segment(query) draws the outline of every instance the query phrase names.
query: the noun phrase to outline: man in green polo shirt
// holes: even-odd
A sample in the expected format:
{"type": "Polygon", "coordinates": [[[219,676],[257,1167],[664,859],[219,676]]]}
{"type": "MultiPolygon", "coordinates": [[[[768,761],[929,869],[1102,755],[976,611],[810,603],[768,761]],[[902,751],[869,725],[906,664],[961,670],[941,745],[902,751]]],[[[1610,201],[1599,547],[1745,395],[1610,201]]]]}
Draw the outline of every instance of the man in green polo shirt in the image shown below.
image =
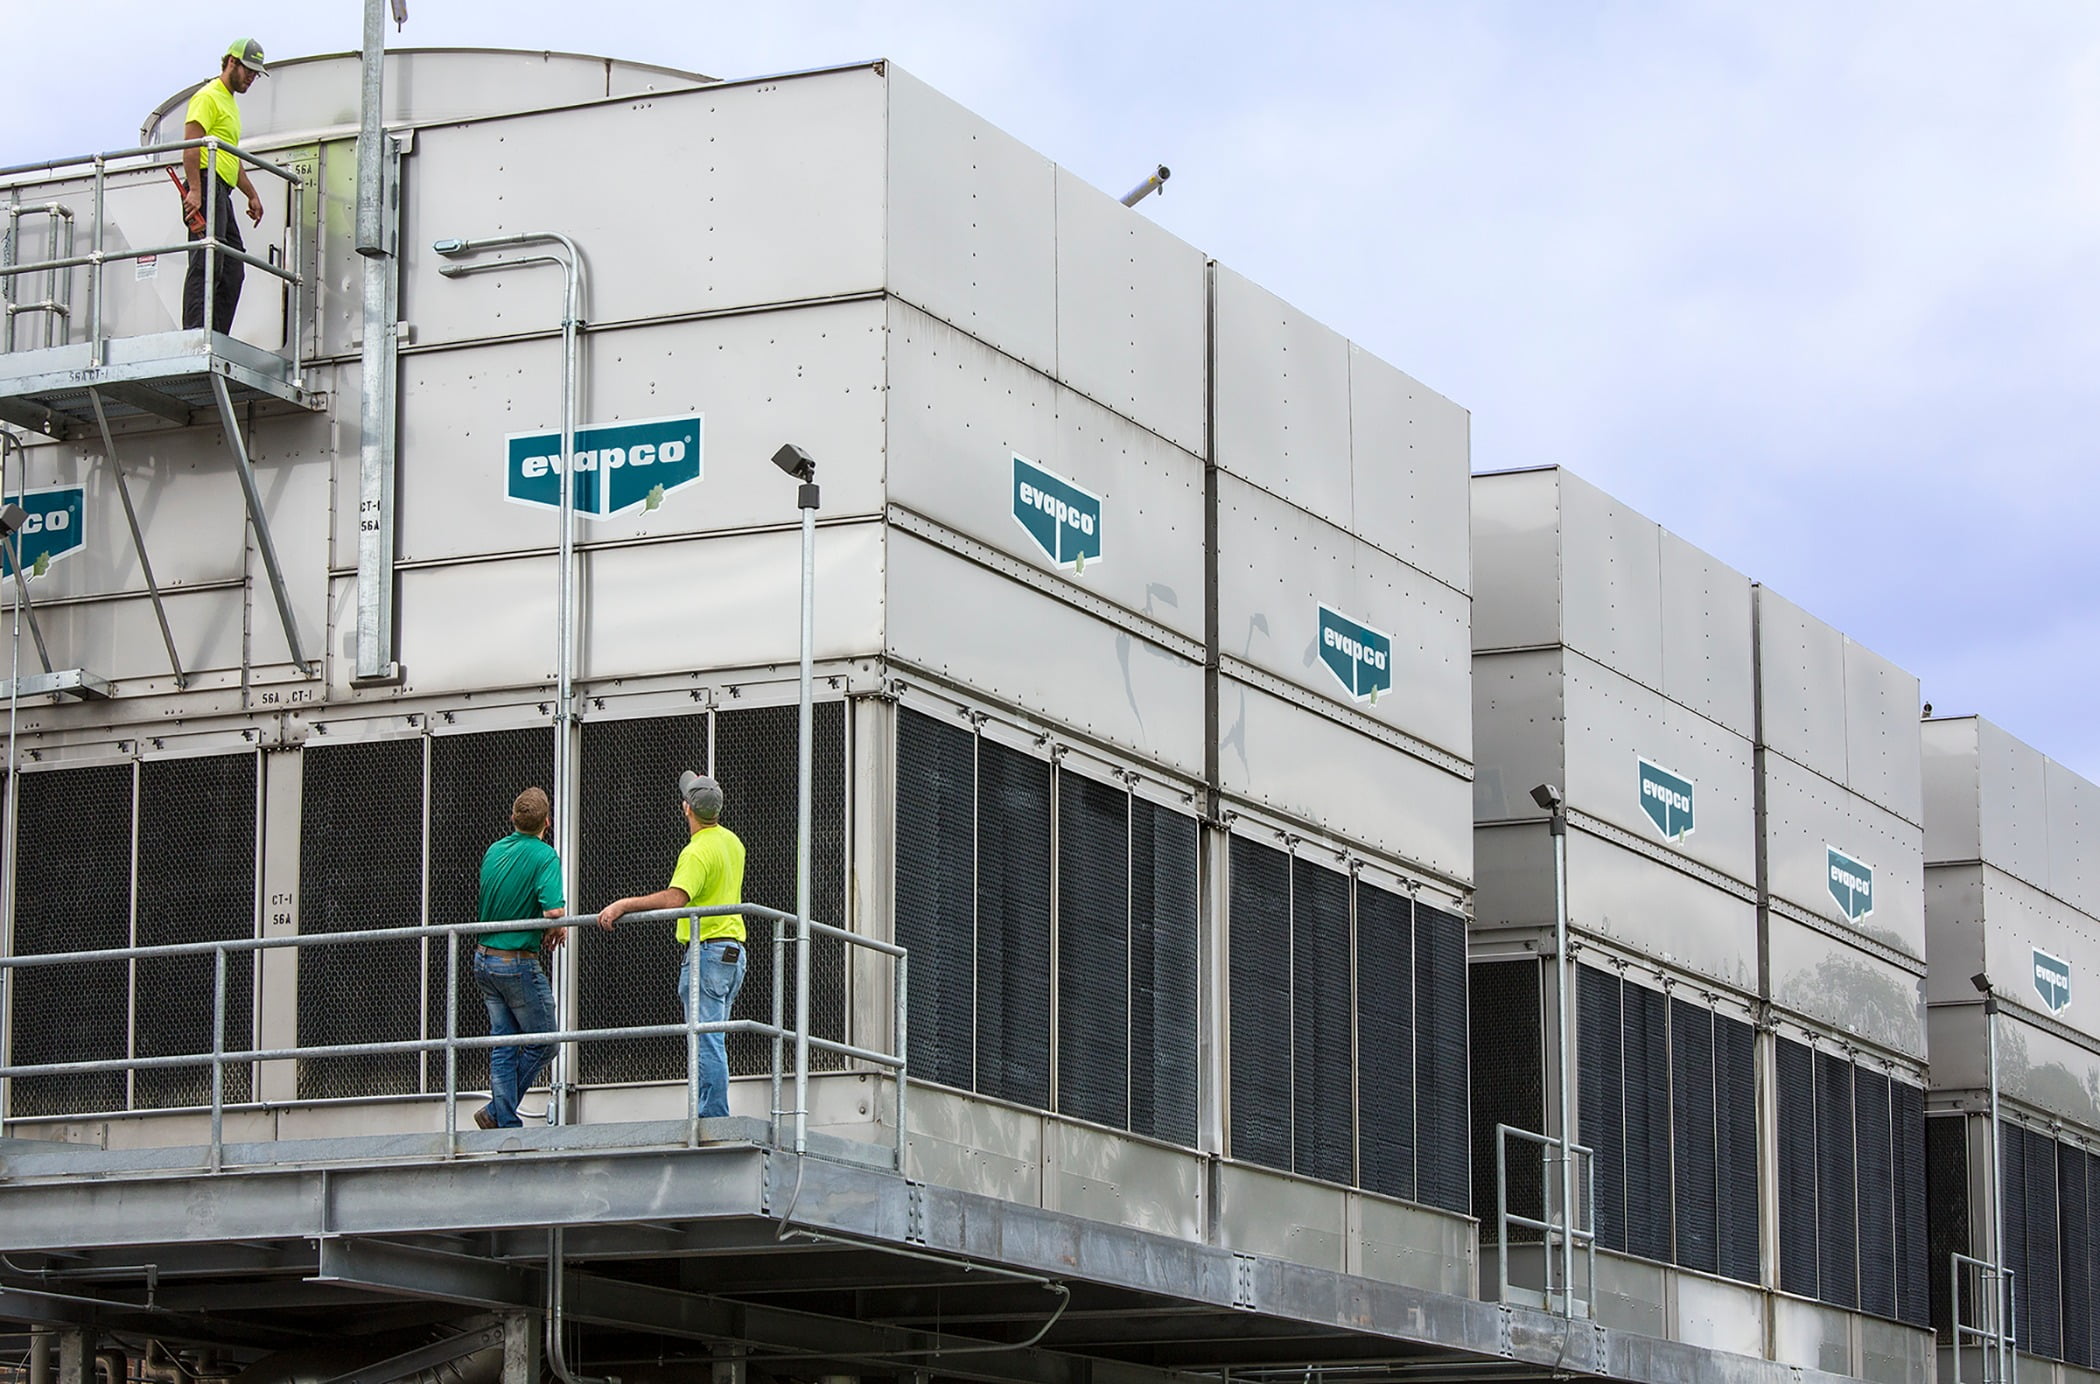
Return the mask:
{"type": "MultiPolygon", "coordinates": [[[[212,137],[237,146],[241,136],[241,116],[234,97],[247,91],[257,76],[266,75],[264,50],[255,39],[236,39],[223,54],[219,75],[207,82],[192,96],[185,113],[184,140],[212,137]]],[[[239,157],[218,150],[213,156],[209,190],[206,186],[204,149],[192,147],[183,152],[186,180],[183,199],[186,218],[202,211],[208,190],[215,202],[210,228],[218,241],[237,250],[246,249],[233,212],[232,193],[236,187],[244,194],[250,223],[259,225],[264,209],[239,157]]],[[[230,333],[244,277],[245,265],[232,255],[218,253],[211,274],[212,330],[230,333]]],[[[184,287],[184,327],[191,330],[205,325],[206,253],[200,249],[189,252],[189,268],[184,287]]],[[[192,242],[203,238],[201,231],[188,235],[192,242]]]]}
{"type": "MultiPolygon", "coordinates": [[[[514,830],[486,850],[479,874],[479,921],[541,921],[561,917],[565,904],[558,856],[547,840],[551,805],[545,790],[531,786],[517,795],[510,814],[514,830]]],[[[485,1001],[491,1035],[554,1032],[559,1027],[549,981],[540,961],[543,938],[550,949],[566,941],[566,928],[536,927],[479,934],[473,951],[472,972],[485,1001]]],[[[553,1044],[500,1046],[490,1050],[491,1100],[474,1115],[482,1129],[522,1126],[516,1104],[555,1052],[553,1044]]]]}
{"type": "MultiPolygon", "coordinates": [[[[689,834],[668,886],[651,894],[620,899],[598,912],[598,927],[610,931],[624,914],[649,910],[740,905],[746,852],[742,841],[719,820],[725,798],[714,779],[687,770],[679,780],[680,810],[689,834]]],[[[698,949],[690,947],[692,919],[679,919],[675,938],[685,949],[677,986],[688,1022],[711,1023],[726,1021],[746,974],[745,924],[738,913],[699,918],[698,949]],[[699,963],[697,982],[692,972],[696,950],[699,963]]],[[[703,1118],[727,1116],[728,1075],[725,1034],[718,1031],[699,1035],[699,1115],[703,1118]]]]}

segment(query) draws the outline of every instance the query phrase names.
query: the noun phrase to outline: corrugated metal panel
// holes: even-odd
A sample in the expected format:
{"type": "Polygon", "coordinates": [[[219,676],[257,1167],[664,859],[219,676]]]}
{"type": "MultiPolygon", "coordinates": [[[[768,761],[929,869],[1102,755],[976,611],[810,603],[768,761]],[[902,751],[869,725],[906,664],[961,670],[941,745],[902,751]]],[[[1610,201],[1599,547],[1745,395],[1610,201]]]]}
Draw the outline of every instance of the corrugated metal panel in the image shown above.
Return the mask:
{"type": "MultiPolygon", "coordinates": [[[[256,914],[257,754],[253,752],[142,763],[139,776],[140,830],[137,873],[150,884],[138,899],[138,946],[153,946],[254,937],[256,914]]],[[[137,963],[134,1055],[145,1057],[211,1052],[215,960],[209,956],[184,956],[137,963]]],[[[141,1107],[204,1104],[212,1098],[209,1067],[144,1070],[136,1074],[135,1102],[141,1107]]],[[[253,952],[235,952],[227,956],[225,1048],[235,1051],[252,1046],[253,952]]],[[[250,1099],[252,1069],[246,1065],[227,1068],[223,1093],[228,1102],[250,1099]]]]}
{"type": "MultiPolygon", "coordinates": [[[[1926,1241],[1927,1265],[1936,1267],[1926,1276],[1930,1294],[1931,1325],[1944,1341],[1952,1336],[1951,1285],[1945,1271],[1955,1253],[1972,1253],[1969,1226],[1968,1119],[1964,1116],[1940,1116],[1924,1120],[1925,1189],[1929,1213],[1926,1241]]],[[[1975,1313],[1965,1310],[1965,1319],[1975,1320],[1975,1313]]]]}
{"type": "Polygon", "coordinates": [[[1931,1324],[1926,1218],[1927,1197],[1926,1172],[1927,1145],[1922,1088],[1898,1080],[1891,1083],[1893,1108],[1897,1317],[1921,1328],[1931,1324]]]}
{"type": "Polygon", "coordinates": [[[1058,1109],[1083,1119],[1125,1128],[1129,1115],[1130,925],[1130,795],[1123,788],[1062,770],[1058,771],[1058,1109]]]}
{"type": "Polygon", "coordinates": [[[2003,1203],[2001,1261],[2015,1276],[2014,1330],[2023,1345],[2030,1342],[2034,1307],[2030,1297],[2034,1286],[2029,1274],[2030,1223],[2025,1213],[2024,1190],[2026,1183],[2027,1146],[2022,1128],[2003,1121],[1998,1124],[1997,1145],[2003,1203]]]}
{"type": "MultiPolygon", "coordinates": [[[[332,745],[308,743],[302,757],[299,930],[303,936],[423,923],[424,740],[416,738],[332,745]]],[[[299,959],[298,1042],[301,1047],[411,1039],[421,1036],[425,981],[420,940],[302,947],[299,959]]],[[[298,1066],[298,1088],[301,1098],[365,1096],[418,1090],[421,1065],[415,1054],[370,1057],[303,1059],[298,1066]]]]}
{"type": "Polygon", "coordinates": [[[1357,1151],[1360,1182],[1367,1189],[1406,1199],[1415,1198],[1417,1143],[1413,993],[1414,951],[1413,900],[1358,880],[1355,895],[1357,938],[1357,1051],[1377,1055],[1367,1071],[1359,1069],[1357,1151]]]}
{"type": "Polygon", "coordinates": [[[908,982],[910,1067],[914,1077],[968,1090],[973,1086],[975,759],[975,737],[961,727],[901,707],[897,713],[895,939],[910,951],[908,982]]]}
{"type": "Polygon", "coordinates": [[[1751,1284],[1760,1281],[1760,1223],[1757,1122],[1757,1088],[1754,1029],[1746,1023],[1716,1014],[1714,1018],[1715,1111],[1717,1146],[1716,1182],[1718,1227],[1718,1272],[1751,1284]]]}
{"type": "Polygon", "coordinates": [[[2060,1145],[2058,1155],[2058,1194],[2061,1222],[2060,1237],[2063,1360],[2088,1367],[2094,1363],[2093,1342],[2095,1280],[2093,1276],[2092,1204],[2090,1197],[2089,1167],[2093,1159],[2079,1149],[2060,1145]]]}
{"type": "Polygon", "coordinates": [[[1138,798],[1133,802],[1131,829],[1131,1126],[1136,1132],[1188,1146],[1196,1143],[1198,1098],[1198,825],[1194,819],[1138,798]]]}
{"type": "MultiPolygon", "coordinates": [[[[23,955],[129,946],[132,869],[133,771],[127,764],[24,774],[20,781],[14,951],[23,955]]],[[[22,1065],[126,1057],[129,1024],[127,970],[122,962],[17,971],[14,978],[12,1059],[22,1065]]],[[[11,1085],[12,1115],[34,1115],[125,1108],[127,1091],[123,1072],[78,1076],[16,1079],[11,1085]]]]}
{"type": "MultiPolygon", "coordinates": [[[[696,714],[584,723],[578,767],[580,844],[575,873],[579,895],[592,903],[659,891],[668,881],[688,836],[677,803],[676,781],[681,771],[708,763],[707,715],[696,714]]],[[[602,1028],[677,1022],[682,1014],[675,987],[681,959],[672,924],[630,925],[609,934],[593,927],[579,930],[577,963],[579,1020],[583,1028],[602,1028]]],[[[685,1044],[677,1037],[585,1043],[579,1052],[581,1078],[588,1083],[684,1079],[686,1070],[685,1044]]]]}
{"type": "Polygon", "coordinates": [[[2020,1306],[2018,1329],[2022,1348],[2039,1355],[2059,1357],[2061,1350],[2061,1316],[2056,1141],[2044,1132],[2008,1125],[2009,1132],[2024,1145],[2020,1180],[2007,1179],[2007,1221],[2020,1220],[2026,1228],[2023,1261],[2015,1267],[2016,1298],[2020,1306]]]}
{"type": "Polygon", "coordinates": [[[1707,1272],[1718,1271],[1717,1144],[1715,1133],[1715,1083],[1713,1014],[1675,997],[1668,1002],[1671,1029],[1672,1143],[1676,1263],[1707,1272]]]}
{"type": "Polygon", "coordinates": [[[1351,1019],[1350,881],[1346,875],[1295,857],[1292,862],[1292,964],[1293,1170],[1334,1183],[1354,1180],[1354,1095],[1356,1068],[1351,1019]]]}
{"type": "Polygon", "coordinates": [[[1458,915],[1419,903],[1415,911],[1416,1086],[1418,1103],[1418,1200],[1462,1214],[1470,1213],[1467,949],[1466,921],[1458,915]]]}
{"type": "Polygon", "coordinates": [[[1817,1118],[1815,1054],[1805,1046],[1781,1037],[1776,1040],[1776,1119],[1779,1150],[1778,1183],[1784,1194],[1779,1197],[1779,1286],[1785,1291],[1815,1298],[1819,1291],[1819,1270],[1817,1188],[1817,1118]]]}
{"type": "Polygon", "coordinates": [[[1229,1079],[1231,1156],[1277,1168],[1288,1168],[1291,1152],[1291,1070],[1286,1037],[1292,1032],[1289,979],[1291,973],[1290,862],[1286,853],[1235,835],[1230,842],[1229,929],[1230,1074],[1229,1079]]]}
{"type": "Polygon", "coordinates": [[[1855,1130],[1853,1116],[1853,1065],[1832,1054],[1818,1052],[1815,1059],[1816,1145],[1816,1178],[1820,1283],[1819,1298],[1836,1306],[1858,1306],[1858,1262],[1855,1130]]]}
{"type": "Polygon", "coordinates": [[[1588,966],[1576,966],[1578,1100],[1577,1129],[1580,1142],[1593,1149],[1596,1185],[1595,1230],[1600,1247],[1624,1251],[1627,1244],[1627,1201],[1624,1105],[1622,983],[1618,977],[1588,966]]]}
{"type": "Polygon", "coordinates": [[[1859,1277],[1859,1305],[1861,1310],[1885,1317],[1897,1316],[1897,1271],[1895,1211],[1895,1157],[1890,1086],[1887,1076],[1865,1068],[1854,1068],[1855,1137],[1857,1154],[1859,1277]]]}
{"type": "Polygon", "coordinates": [[[1042,1108],[1050,1107],[1050,1044],[1051,780],[1049,763],[981,738],[978,757],[976,1089],[986,1094],[1042,1108]]]}
{"type": "MultiPolygon", "coordinates": [[[[1472,1147],[1473,1204],[1480,1209],[1485,1239],[1495,1205],[1495,1130],[1500,1125],[1547,1133],[1544,1075],[1542,965],[1537,959],[1474,964],[1468,969],[1471,1052],[1475,1088],[1472,1092],[1474,1135],[1472,1147]]],[[[1520,1143],[1510,1148],[1508,1205],[1511,1213],[1543,1218],[1542,1164],[1535,1150],[1520,1143]]],[[[1513,1238],[1537,1240],[1537,1232],[1514,1230],[1513,1238]]],[[[1365,914],[1360,895],[1360,928],[1365,914]]]]}
{"type": "Polygon", "coordinates": [[[1668,1055],[1665,1000],[1661,992],[1628,982],[1622,998],[1624,1010],[1625,1130],[1627,1252],[1646,1258],[1667,1262],[1672,1253],[1671,1198],[1655,1194],[1670,1178],[1668,1055]]]}

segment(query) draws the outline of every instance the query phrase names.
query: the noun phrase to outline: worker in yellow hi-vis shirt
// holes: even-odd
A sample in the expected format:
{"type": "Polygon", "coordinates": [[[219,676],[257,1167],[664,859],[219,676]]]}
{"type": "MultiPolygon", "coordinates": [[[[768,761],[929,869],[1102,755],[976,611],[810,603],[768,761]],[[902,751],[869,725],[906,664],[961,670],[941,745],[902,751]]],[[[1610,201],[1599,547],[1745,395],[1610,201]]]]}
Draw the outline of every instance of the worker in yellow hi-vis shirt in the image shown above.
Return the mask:
{"type": "MultiPolygon", "coordinates": [[[[199,88],[190,101],[185,116],[184,140],[212,137],[236,146],[241,138],[241,117],[234,97],[247,91],[257,76],[266,75],[265,56],[259,41],[237,38],[224,53],[219,75],[199,88]]],[[[259,225],[264,208],[239,158],[219,150],[212,160],[211,194],[215,202],[213,231],[222,245],[245,251],[245,245],[233,213],[232,192],[236,187],[245,195],[250,223],[259,225]]],[[[212,330],[230,333],[246,266],[232,255],[219,253],[212,274],[212,330]]],[[[189,252],[189,268],[184,287],[184,327],[191,330],[205,325],[206,255],[201,248],[189,252]]],[[[186,221],[195,226],[206,195],[205,149],[191,148],[184,151],[186,177],[183,198],[186,221]]],[[[192,229],[188,238],[201,241],[204,232],[192,229]]]]}
{"type": "MultiPolygon", "coordinates": [[[[718,820],[724,804],[723,790],[713,778],[686,770],[679,780],[680,808],[689,835],[667,887],[652,894],[619,899],[598,912],[597,926],[610,931],[622,915],[649,910],[740,905],[746,854],[742,841],[718,820]]],[[[695,949],[687,947],[677,987],[689,1022],[710,1023],[726,1021],[745,977],[748,961],[745,925],[740,913],[678,920],[675,934],[682,947],[691,940],[691,922],[699,922],[698,976],[691,974],[695,949]]],[[[728,1115],[726,1036],[717,1030],[699,1035],[699,1117],[706,1118],[728,1115]]]]}

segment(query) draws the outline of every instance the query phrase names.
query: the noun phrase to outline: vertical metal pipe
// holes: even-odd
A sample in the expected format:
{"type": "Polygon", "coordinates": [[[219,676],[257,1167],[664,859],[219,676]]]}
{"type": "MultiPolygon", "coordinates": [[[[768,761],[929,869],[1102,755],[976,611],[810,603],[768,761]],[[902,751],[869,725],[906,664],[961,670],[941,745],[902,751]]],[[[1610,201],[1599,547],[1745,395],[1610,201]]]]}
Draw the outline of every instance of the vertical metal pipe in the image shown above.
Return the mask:
{"type": "Polygon", "coordinates": [[[387,253],[380,209],[385,0],[365,0],[361,56],[361,115],[357,167],[358,202],[355,249],[361,256],[380,257],[387,253]]]}
{"type": "Polygon", "coordinates": [[[689,937],[686,950],[685,969],[687,984],[685,999],[686,1038],[688,1065],[688,1141],[697,1143],[700,1103],[698,1001],[700,990],[700,927],[698,918],[688,919],[689,937]]]}
{"type": "Polygon", "coordinates": [[[1987,1072],[1990,1131],[1991,1231],[1990,1259],[1992,1267],[1993,1332],[1992,1353],[1995,1359],[1994,1379],[2001,1382],[2009,1379],[2006,1333],[2010,1311],[2004,1257],[2005,1239],[2001,1111],[1998,1064],[1997,1024],[1998,1004],[1995,990],[1985,990],[1983,1005],[1987,1037],[1987,1072]]]}
{"type": "MultiPolygon", "coordinates": [[[[0,955],[14,955],[14,885],[18,800],[17,745],[22,609],[20,593],[26,591],[18,560],[18,550],[9,536],[3,551],[6,562],[16,569],[18,596],[12,608],[4,813],[0,813],[0,891],[0,955]]],[[[0,1067],[11,1063],[13,968],[0,969],[0,1067]]],[[[15,494],[26,492],[26,463],[20,442],[10,433],[0,430],[0,499],[7,493],[7,460],[11,454],[22,462],[23,472],[15,494]]],[[[0,1077],[0,1118],[11,1113],[11,1079],[0,1077]]]]}
{"type": "Polygon", "coordinates": [[[396,268],[383,215],[386,188],[383,126],[384,0],[365,0],[362,55],[361,118],[357,155],[357,205],[354,248],[362,260],[362,311],[356,680],[387,683],[399,676],[393,657],[394,462],[392,438],[395,361],[390,286],[396,268]]]}
{"type": "MultiPolygon", "coordinates": [[[[583,311],[583,268],[580,250],[564,239],[569,254],[564,299],[561,423],[561,465],[558,514],[557,692],[555,726],[555,794],[559,859],[565,899],[574,902],[576,895],[577,796],[574,769],[574,713],[573,700],[575,624],[574,529],[575,495],[574,485],[575,435],[581,404],[579,328],[583,311]]],[[[573,1082],[576,1047],[568,1043],[559,1051],[560,1071],[550,1082],[554,1123],[568,1122],[568,1091],[573,1082]]],[[[561,1018],[565,1028],[574,1022],[576,1011],[575,958],[572,954],[562,972],[561,1018]]],[[[697,938],[697,923],[690,929],[697,938]]]]}
{"type": "Polygon", "coordinates": [[[106,165],[102,156],[98,155],[93,160],[93,203],[94,227],[93,246],[94,258],[90,273],[90,324],[91,364],[100,367],[104,362],[102,339],[103,294],[105,289],[103,256],[104,242],[106,165]]]}
{"type": "Polygon", "coordinates": [[[897,1060],[895,1074],[895,1110],[896,1170],[901,1176],[906,1174],[907,1139],[906,1134],[908,1067],[908,956],[900,953],[894,960],[893,1029],[892,1051],[897,1060]]]}
{"type": "Polygon", "coordinates": [[[810,955],[811,951],[810,908],[812,753],[812,690],[814,539],[818,489],[813,483],[800,486],[801,530],[801,583],[798,760],[798,822],[796,898],[796,1060],[794,1150],[798,1156],[805,1153],[808,1115],[810,955]]]}
{"type": "MultiPolygon", "coordinates": [[[[218,256],[218,239],[223,230],[218,221],[218,188],[216,167],[219,145],[215,138],[207,137],[200,166],[203,206],[206,222],[204,253],[204,305],[201,325],[207,334],[207,341],[215,329],[216,275],[218,256]]],[[[102,364],[99,349],[95,356],[95,364],[102,364]]],[[[98,206],[98,231],[100,218],[98,206]]]]}
{"type": "Polygon", "coordinates": [[[1573,1193],[1574,1187],[1571,1084],[1573,1079],[1571,1006],[1573,969],[1570,963],[1566,890],[1566,805],[1561,801],[1555,805],[1550,826],[1554,852],[1555,886],[1555,955],[1558,1029],[1559,1104],[1562,1289],[1563,1310],[1569,1317],[1573,1315],[1574,1212],[1573,1193]]]}
{"type": "Polygon", "coordinates": [[[211,1132],[210,1171],[216,1173],[223,1169],[224,1121],[225,1030],[227,993],[228,949],[222,945],[214,949],[213,1054],[211,1077],[211,1132]]]}
{"type": "MultiPolygon", "coordinates": [[[[447,1158],[455,1155],[457,1142],[458,1030],[458,950],[459,934],[455,927],[445,934],[447,950],[445,1089],[445,1129],[447,1158]]],[[[490,1050],[490,1059],[493,1064],[494,1051],[490,1050]]]]}

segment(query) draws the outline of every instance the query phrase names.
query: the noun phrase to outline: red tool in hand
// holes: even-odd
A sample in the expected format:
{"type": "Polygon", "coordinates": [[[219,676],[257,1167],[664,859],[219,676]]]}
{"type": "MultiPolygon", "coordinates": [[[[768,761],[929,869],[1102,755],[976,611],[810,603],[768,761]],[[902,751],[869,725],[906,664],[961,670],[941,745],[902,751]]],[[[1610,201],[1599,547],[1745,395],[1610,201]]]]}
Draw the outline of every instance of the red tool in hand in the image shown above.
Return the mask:
{"type": "Polygon", "coordinates": [[[207,230],[207,221],[202,208],[191,209],[187,202],[188,186],[172,167],[165,170],[184,198],[183,211],[185,224],[193,235],[202,236],[207,230]]]}

